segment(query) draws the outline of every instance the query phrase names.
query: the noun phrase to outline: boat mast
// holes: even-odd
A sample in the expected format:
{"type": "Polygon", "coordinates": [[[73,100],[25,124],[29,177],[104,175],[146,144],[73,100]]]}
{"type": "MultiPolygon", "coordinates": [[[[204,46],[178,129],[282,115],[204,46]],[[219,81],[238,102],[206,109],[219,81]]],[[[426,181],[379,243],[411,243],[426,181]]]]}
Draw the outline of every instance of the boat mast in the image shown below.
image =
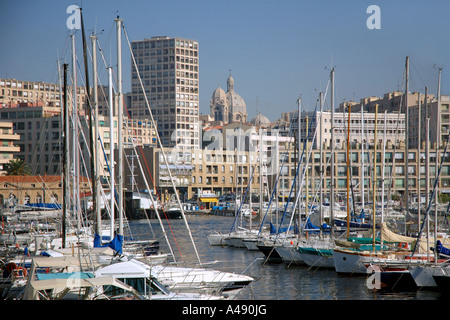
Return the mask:
{"type": "Polygon", "coordinates": [[[62,248],[66,248],[66,222],[68,202],[67,200],[68,194],[68,185],[69,169],[68,162],[69,150],[68,146],[69,144],[68,125],[69,122],[68,117],[68,97],[67,76],[68,64],[63,64],[64,72],[64,83],[63,106],[63,132],[64,136],[63,145],[63,185],[62,224],[62,248]]]}
{"type": "MultiPolygon", "coordinates": [[[[90,140],[89,144],[90,158],[90,169],[92,182],[92,186],[93,194],[92,192],[93,210],[94,214],[98,213],[97,212],[97,202],[98,198],[97,189],[97,173],[94,158],[95,160],[96,155],[94,153],[94,137],[92,120],[93,116],[93,112],[92,105],[89,81],[89,73],[87,59],[87,48],[84,27],[82,12],[82,8],[80,8],[80,16],[82,37],[83,55],[84,59],[85,75],[85,85],[86,89],[87,101],[89,116],[89,134],[90,140]]],[[[96,85],[94,90],[97,90],[96,85]]],[[[96,77],[95,74],[94,72],[94,77],[96,77]]]]}
{"type": "Polygon", "coordinates": [[[118,109],[118,123],[117,127],[118,135],[118,198],[118,206],[119,228],[118,234],[123,235],[123,140],[122,136],[123,118],[123,107],[122,84],[122,61],[121,34],[122,20],[119,16],[115,19],[116,25],[117,47],[117,87],[118,109]]]}
{"type": "Polygon", "coordinates": [[[110,124],[110,207],[110,211],[111,223],[110,227],[111,229],[110,234],[111,240],[114,236],[115,222],[115,174],[114,176],[115,171],[114,148],[114,133],[113,118],[114,102],[113,104],[114,98],[113,92],[112,73],[112,67],[108,67],[109,91],[109,102],[110,124]]]}
{"type": "Polygon", "coordinates": [[[352,105],[348,104],[348,116],[347,137],[347,238],[349,238],[350,234],[349,235],[350,227],[350,208],[349,197],[350,189],[349,191],[350,183],[350,164],[349,166],[350,161],[349,160],[350,154],[349,149],[350,151],[350,124],[351,106],[352,105]]]}
{"type": "MultiPolygon", "coordinates": [[[[73,154],[72,162],[73,170],[72,172],[73,176],[73,213],[74,215],[78,214],[79,206],[78,207],[79,201],[79,165],[79,155],[77,151],[78,129],[77,108],[77,83],[76,60],[75,37],[75,33],[71,35],[72,47],[72,70],[73,74],[72,82],[73,98],[72,107],[73,139],[73,144],[72,148],[73,154]]],[[[81,219],[77,219],[78,223],[78,227],[81,227],[80,220],[81,219]]]]}
{"type": "Polygon", "coordinates": [[[297,100],[298,108],[298,135],[297,133],[298,139],[297,145],[298,150],[297,155],[298,153],[298,165],[300,176],[297,182],[296,186],[298,186],[298,196],[300,197],[298,203],[298,213],[299,231],[301,227],[301,209],[302,205],[301,188],[301,183],[302,179],[301,174],[302,173],[301,164],[302,159],[301,158],[301,151],[300,153],[301,147],[301,96],[300,94],[297,100]]]}
{"type": "MultiPolygon", "coordinates": [[[[426,85],[425,90],[425,97],[424,101],[425,115],[425,121],[426,119],[425,128],[425,133],[426,137],[425,144],[425,157],[426,159],[425,164],[426,186],[426,193],[425,200],[426,208],[428,208],[429,202],[430,191],[430,187],[429,166],[430,166],[429,159],[429,150],[430,146],[429,141],[429,123],[430,119],[428,113],[428,98],[427,96],[428,88],[426,85]]],[[[429,218],[426,214],[427,223],[426,227],[427,233],[427,261],[429,261],[429,250],[430,246],[429,237],[429,218]]]]}
{"type": "MultiPolygon", "coordinates": [[[[322,141],[323,113],[323,92],[320,92],[319,96],[320,102],[320,128],[319,133],[320,137],[319,141],[320,145],[320,170],[319,191],[319,199],[320,205],[319,203],[320,212],[319,210],[320,216],[320,223],[324,222],[323,221],[323,181],[322,183],[323,175],[323,145],[322,141]]],[[[322,229],[321,227],[320,232],[322,235],[322,229]]]]}
{"type": "MultiPolygon", "coordinates": [[[[429,127],[430,119],[427,113],[426,124],[426,147],[425,145],[426,151],[426,202],[426,206],[428,209],[429,205],[430,189],[429,166],[430,164],[429,161],[429,146],[430,148],[429,139],[429,127]]],[[[429,223],[429,216],[430,215],[426,214],[426,218],[427,242],[427,261],[429,261],[430,257],[429,248],[430,250],[430,241],[429,232],[430,228],[429,223]]]]}
{"type": "Polygon", "coordinates": [[[97,55],[96,38],[95,34],[90,36],[91,41],[92,51],[93,90],[93,103],[94,115],[90,114],[90,118],[94,117],[94,132],[92,138],[94,144],[94,148],[95,152],[91,153],[91,157],[94,161],[94,167],[95,179],[92,185],[96,187],[93,190],[93,199],[95,198],[93,209],[96,217],[96,233],[101,236],[101,211],[99,203],[100,201],[100,197],[99,190],[100,192],[99,177],[99,156],[98,135],[99,137],[98,128],[98,92],[97,69],[97,55]]]}
{"type": "Polygon", "coordinates": [[[262,178],[263,180],[262,167],[262,158],[263,152],[262,147],[263,149],[262,142],[262,130],[261,119],[259,122],[259,173],[259,187],[260,191],[259,202],[259,214],[260,224],[262,223],[262,219],[263,215],[262,216],[263,208],[263,199],[264,195],[263,188],[263,183],[262,178]]]}
{"type": "Polygon", "coordinates": [[[375,251],[376,237],[376,195],[377,173],[377,122],[378,104],[376,104],[375,107],[375,118],[374,139],[374,152],[373,150],[374,166],[373,175],[374,177],[372,185],[373,191],[373,219],[372,223],[373,237],[372,244],[373,242],[373,251],[375,251]]]}
{"type": "MultiPolygon", "coordinates": [[[[435,243],[437,240],[437,222],[438,218],[437,215],[438,209],[439,185],[439,177],[438,173],[439,163],[439,150],[441,142],[441,132],[440,123],[441,111],[440,113],[441,105],[441,79],[442,67],[439,67],[438,78],[437,100],[436,117],[436,144],[435,151],[436,149],[435,161],[436,185],[436,189],[434,203],[435,206],[434,211],[434,235],[435,243]]],[[[436,249],[434,252],[435,257],[435,264],[437,264],[437,259],[438,257],[436,249]]],[[[445,157],[445,154],[442,156],[445,157]]]]}
{"type": "Polygon", "coordinates": [[[334,238],[334,207],[335,203],[334,194],[334,163],[335,159],[334,154],[334,133],[335,129],[334,114],[334,74],[335,70],[332,67],[331,74],[331,142],[330,146],[331,148],[331,168],[330,173],[331,177],[330,204],[330,217],[331,233],[331,237],[334,238]]]}
{"type": "Polygon", "coordinates": [[[386,135],[387,115],[387,110],[385,110],[384,115],[384,123],[383,142],[382,163],[381,171],[382,177],[381,181],[382,185],[382,190],[381,195],[382,193],[381,202],[381,225],[383,224],[384,220],[384,201],[385,195],[384,197],[385,187],[385,167],[386,139],[386,135]]]}
{"type": "MultiPolygon", "coordinates": [[[[364,151],[364,110],[363,112],[364,107],[362,103],[361,105],[361,191],[362,209],[362,213],[364,213],[365,209],[364,195],[365,181],[365,171],[364,160],[365,156],[364,151]]],[[[364,222],[364,217],[363,220],[364,222]]]]}
{"type": "Polygon", "coordinates": [[[421,113],[421,95],[419,91],[418,96],[418,145],[417,150],[418,148],[417,163],[417,170],[416,177],[418,205],[417,211],[418,213],[418,228],[420,228],[421,214],[421,193],[420,174],[420,170],[421,140],[421,118],[422,120],[421,113]]]}
{"type": "Polygon", "coordinates": [[[406,75],[405,96],[404,102],[405,122],[406,129],[405,132],[405,143],[406,153],[405,151],[406,157],[405,163],[406,175],[405,198],[406,213],[409,213],[409,115],[408,104],[409,82],[409,58],[407,55],[406,59],[406,63],[405,67],[406,71],[406,75]]]}

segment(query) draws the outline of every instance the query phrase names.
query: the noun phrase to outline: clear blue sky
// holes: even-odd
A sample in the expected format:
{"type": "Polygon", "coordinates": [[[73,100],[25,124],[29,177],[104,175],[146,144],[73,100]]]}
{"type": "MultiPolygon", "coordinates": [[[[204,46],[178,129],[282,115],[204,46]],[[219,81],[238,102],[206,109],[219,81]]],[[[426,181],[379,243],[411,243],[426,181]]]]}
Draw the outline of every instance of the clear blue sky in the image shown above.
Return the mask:
{"type": "MultiPolygon", "coordinates": [[[[336,69],[336,102],[355,100],[368,96],[379,96],[402,87],[405,57],[409,55],[411,65],[410,91],[423,91],[426,85],[431,93],[436,93],[438,71],[433,65],[443,66],[442,93],[449,94],[450,44],[448,32],[450,28],[450,0],[413,1],[345,0],[341,1],[261,0],[162,0],[158,1],[140,0],[83,0],[0,0],[0,76],[23,80],[57,82],[56,61],[58,57],[70,59],[66,8],[73,3],[82,7],[86,32],[100,31],[99,39],[107,60],[115,61],[115,38],[114,19],[118,13],[124,21],[130,40],[137,40],[158,35],[175,36],[198,40],[200,49],[200,113],[209,113],[209,100],[213,91],[220,84],[224,89],[230,68],[235,81],[235,91],[245,99],[250,119],[256,114],[258,100],[259,111],[274,121],[284,112],[296,110],[296,98],[301,94],[304,108],[314,110],[319,90],[325,90],[329,77],[329,68],[332,64],[336,69]],[[365,24],[370,15],[366,13],[367,6],[377,4],[381,10],[381,30],[369,30],[365,24]]],[[[124,91],[130,90],[130,54],[124,44],[124,91]]],[[[79,32],[78,55],[82,61],[81,36],[79,32]]]]}

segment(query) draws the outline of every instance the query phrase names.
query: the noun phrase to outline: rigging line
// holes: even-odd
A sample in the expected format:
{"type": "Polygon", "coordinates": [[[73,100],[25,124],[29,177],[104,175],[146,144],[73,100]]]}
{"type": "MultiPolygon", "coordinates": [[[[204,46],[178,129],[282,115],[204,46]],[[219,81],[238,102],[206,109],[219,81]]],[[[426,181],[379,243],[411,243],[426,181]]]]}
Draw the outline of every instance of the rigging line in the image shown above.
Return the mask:
{"type": "MultiPolygon", "coordinates": [[[[413,249],[411,255],[411,262],[422,236],[423,230],[427,222],[428,216],[431,209],[431,206],[434,204],[433,199],[436,195],[436,189],[437,189],[440,176],[443,165],[444,159],[446,158],[448,145],[450,142],[450,136],[449,134],[445,147],[444,152],[441,158],[440,167],[439,165],[438,173],[435,179],[433,190],[429,200],[428,206],[418,235],[413,249]]],[[[437,238],[437,230],[435,230],[435,241],[437,238]]],[[[437,158],[437,153],[436,156],[437,158]]]]}
{"type": "MultiPolygon", "coordinates": [[[[172,174],[168,164],[167,158],[159,135],[157,131],[156,137],[161,150],[161,153],[168,168],[169,177],[173,188],[176,199],[180,208],[181,214],[187,230],[196,255],[198,261],[201,266],[201,261],[190,229],[185,215],[183,206],[181,204],[180,198],[173,180],[172,174]]],[[[142,91],[143,91],[147,108],[148,108],[151,119],[154,126],[156,129],[155,123],[148,99],[147,95],[145,91],[139,71],[135,59],[128,36],[125,26],[122,21],[122,26],[132,58],[133,64],[137,72],[142,91]]]]}
{"type": "MultiPolygon", "coordinates": [[[[235,226],[236,221],[238,216],[239,216],[248,191],[250,187],[251,190],[251,183],[253,179],[253,176],[257,165],[256,163],[253,167],[251,176],[250,177],[249,182],[247,185],[247,187],[244,195],[240,202],[239,210],[238,211],[236,215],[230,231],[230,233],[231,233],[235,226]]],[[[252,213],[252,209],[250,206],[250,216],[252,213]]]]}
{"type": "MultiPolygon", "coordinates": [[[[312,143],[310,149],[309,147],[308,155],[306,158],[305,162],[305,166],[302,171],[299,189],[296,195],[295,200],[294,206],[292,212],[296,212],[297,204],[301,210],[301,201],[300,199],[303,186],[305,183],[305,178],[304,180],[306,170],[308,170],[308,166],[310,159],[312,151],[312,143]],[[299,202],[300,200],[300,204],[298,204],[299,202]]],[[[312,140],[313,141],[316,139],[318,127],[316,126],[312,140]]],[[[294,216],[292,213],[288,229],[289,229],[292,223],[294,216]]],[[[299,226],[299,231],[301,228],[301,226],[299,226]]],[[[310,124],[312,125],[312,119],[310,124]]],[[[305,197],[308,197],[307,193],[305,197]]],[[[313,200],[314,202],[317,200],[313,200]]],[[[308,183],[307,180],[306,183],[308,183]]]]}
{"type": "MultiPolygon", "coordinates": [[[[156,187],[154,180],[149,169],[149,167],[146,159],[143,152],[142,147],[143,146],[139,146],[140,151],[144,160],[145,165],[147,170],[147,172],[151,180],[154,187],[155,193],[156,191],[157,198],[160,202],[161,204],[161,199],[156,187]]],[[[172,229],[170,222],[166,213],[163,207],[161,205],[161,209],[163,212],[173,236],[175,242],[180,252],[177,241],[172,229]]],[[[145,174],[143,170],[142,171],[143,175],[145,174]]]]}
{"type": "MultiPolygon", "coordinates": [[[[259,235],[262,231],[263,226],[268,213],[271,207],[272,201],[275,195],[276,192],[277,194],[277,189],[278,183],[280,179],[281,173],[283,169],[287,159],[287,154],[284,154],[282,163],[278,171],[278,173],[275,181],[273,184],[273,189],[271,195],[266,212],[263,219],[262,220],[258,234],[259,235]]],[[[291,135],[293,131],[292,127],[290,128],[290,132],[289,134],[291,135]]],[[[278,194],[277,197],[277,203],[278,201],[278,194]]],[[[277,223],[278,225],[278,220],[277,223]]]]}
{"type": "MultiPolygon", "coordinates": [[[[160,218],[158,210],[157,205],[156,206],[153,199],[153,195],[151,197],[157,217],[160,223],[163,233],[164,236],[169,247],[169,249],[172,255],[172,258],[176,260],[175,256],[173,252],[172,247],[167,236],[164,226],[160,218]]],[[[175,237],[174,238],[175,242],[181,257],[181,251],[179,247],[175,237]]],[[[144,172],[140,161],[138,161],[141,171],[145,178],[144,172]]],[[[150,190],[149,188],[147,179],[144,179],[144,180],[146,184],[150,195],[150,190]]],[[[145,164],[148,170],[147,160],[143,156],[145,164]]],[[[172,229],[169,223],[169,227],[173,235],[173,233],[172,229]]],[[[137,154],[136,150],[135,149],[133,145],[133,147],[136,154],[137,154]]],[[[142,148],[140,147],[141,152],[143,155],[142,151],[142,148]]]]}
{"type": "MultiPolygon", "coordinates": [[[[279,225],[281,226],[286,214],[288,205],[290,201],[294,187],[295,187],[299,171],[300,171],[300,167],[306,147],[307,143],[305,143],[303,146],[302,154],[301,154],[299,163],[298,163],[296,172],[290,191],[287,202],[286,203],[283,215],[281,221],[279,225]]],[[[306,138],[306,142],[307,141],[310,136],[311,130],[311,125],[308,129],[308,134],[306,138]]],[[[316,106],[313,117],[311,121],[312,124],[315,120],[317,105],[316,106]]],[[[280,233],[281,232],[277,232],[277,234],[274,240],[274,244],[275,243],[280,233]]],[[[300,122],[300,114],[299,116],[299,124],[300,122]]],[[[302,169],[305,170],[305,169],[306,168],[302,169]]]]}
{"type": "MultiPolygon", "coordinates": [[[[149,220],[148,214],[147,213],[145,209],[144,210],[149,226],[149,227],[154,238],[156,238],[156,236],[149,220]]],[[[134,192],[134,190],[133,192],[135,186],[137,190],[138,185],[134,178],[133,179],[134,183],[130,184],[131,186],[132,196],[134,192]]],[[[135,170],[131,171],[131,165],[128,159],[128,157],[125,157],[124,162],[125,160],[128,167],[129,168],[132,176],[134,171],[135,170]]],[[[145,193],[141,193],[138,189],[137,192],[139,196],[144,195],[145,195],[145,193]]],[[[130,229],[129,228],[129,233],[132,234],[131,228],[129,227],[129,223],[127,223],[127,225],[130,229]]],[[[150,193],[149,195],[151,196],[150,193]]],[[[153,199],[152,202],[153,204],[153,199]]]]}
{"type": "Polygon", "coordinates": [[[410,66],[414,67],[413,68],[416,72],[419,79],[422,83],[425,88],[426,85],[421,76],[419,72],[415,66],[414,63],[409,62],[410,66]]]}

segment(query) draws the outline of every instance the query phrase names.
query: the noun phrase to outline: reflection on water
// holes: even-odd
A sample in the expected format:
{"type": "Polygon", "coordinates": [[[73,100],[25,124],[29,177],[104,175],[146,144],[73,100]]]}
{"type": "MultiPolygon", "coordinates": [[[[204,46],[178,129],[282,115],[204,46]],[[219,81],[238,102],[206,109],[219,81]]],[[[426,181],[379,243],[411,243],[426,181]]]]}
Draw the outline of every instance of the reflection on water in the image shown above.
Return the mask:
{"type": "MultiPolygon", "coordinates": [[[[440,293],[422,290],[415,292],[387,292],[373,291],[366,288],[366,277],[356,277],[338,276],[333,269],[311,269],[305,266],[287,265],[283,263],[272,264],[264,262],[264,255],[258,251],[251,251],[241,248],[217,247],[209,245],[206,236],[212,230],[223,232],[229,232],[234,218],[230,217],[198,216],[188,216],[189,224],[201,262],[205,266],[220,270],[245,274],[253,277],[257,280],[239,294],[238,299],[279,300],[434,300],[439,299],[440,293]]],[[[164,221],[164,228],[177,261],[192,265],[199,263],[197,258],[184,222],[180,220],[164,221]]],[[[144,220],[130,221],[130,226],[133,236],[145,239],[157,237],[160,241],[161,251],[170,252],[158,220],[150,220],[151,226],[144,220]]]]}

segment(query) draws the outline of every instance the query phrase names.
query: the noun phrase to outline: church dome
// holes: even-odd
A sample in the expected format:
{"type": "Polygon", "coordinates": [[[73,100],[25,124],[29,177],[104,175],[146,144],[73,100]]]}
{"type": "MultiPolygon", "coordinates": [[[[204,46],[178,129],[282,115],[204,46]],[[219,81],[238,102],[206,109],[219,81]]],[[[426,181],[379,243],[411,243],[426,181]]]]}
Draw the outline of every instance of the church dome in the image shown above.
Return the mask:
{"type": "Polygon", "coordinates": [[[224,90],[219,86],[217,89],[215,89],[212,95],[211,100],[211,104],[217,104],[224,105],[226,101],[226,94],[224,90]]]}
{"type": "Polygon", "coordinates": [[[245,101],[243,99],[240,95],[233,91],[229,92],[228,91],[226,95],[230,108],[231,112],[234,113],[239,112],[243,114],[247,114],[245,101]]]}
{"type": "Polygon", "coordinates": [[[258,115],[251,119],[250,123],[256,126],[262,125],[266,125],[270,124],[270,120],[265,116],[260,113],[258,115]]]}

